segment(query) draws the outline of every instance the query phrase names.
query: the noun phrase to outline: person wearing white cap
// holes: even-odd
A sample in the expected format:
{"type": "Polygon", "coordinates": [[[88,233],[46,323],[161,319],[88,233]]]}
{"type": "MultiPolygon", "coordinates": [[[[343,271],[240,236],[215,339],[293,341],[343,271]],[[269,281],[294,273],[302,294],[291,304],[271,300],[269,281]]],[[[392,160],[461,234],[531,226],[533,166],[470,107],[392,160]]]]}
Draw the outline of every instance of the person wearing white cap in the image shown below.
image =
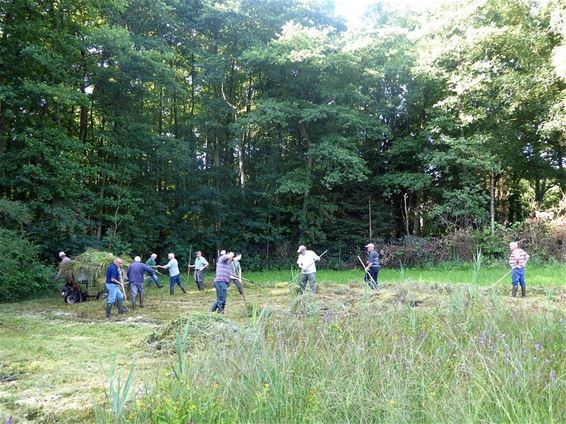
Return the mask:
{"type": "Polygon", "coordinates": [[[375,249],[375,245],[372,243],[370,243],[365,246],[368,252],[368,258],[366,262],[366,274],[365,279],[369,286],[373,289],[377,289],[379,269],[380,269],[379,254],[375,249]]]}
{"type": "Polygon", "coordinates": [[[60,251],[62,252],[59,252],[59,257],[61,260],[61,264],[71,261],[71,260],[66,254],[64,251],[60,251]]]}
{"type": "Polygon", "coordinates": [[[298,265],[301,270],[300,281],[300,287],[301,293],[304,293],[306,286],[307,279],[309,281],[309,285],[311,293],[316,293],[316,269],[315,262],[321,259],[314,251],[309,250],[302,244],[297,251],[299,255],[297,262],[298,265]]]}

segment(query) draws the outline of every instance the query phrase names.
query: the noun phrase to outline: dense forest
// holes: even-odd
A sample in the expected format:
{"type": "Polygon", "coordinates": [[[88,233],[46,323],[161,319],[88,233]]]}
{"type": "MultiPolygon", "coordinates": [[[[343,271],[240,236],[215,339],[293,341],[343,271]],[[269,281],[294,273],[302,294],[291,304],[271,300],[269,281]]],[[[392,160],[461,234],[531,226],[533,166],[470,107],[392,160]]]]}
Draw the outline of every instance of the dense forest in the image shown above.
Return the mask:
{"type": "Polygon", "coordinates": [[[387,240],[448,234],[456,229],[487,230],[511,226],[542,210],[557,205],[566,190],[566,4],[565,0],[468,0],[434,4],[420,11],[377,3],[368,9],[362,25],[350,29],[328,0],[0,0],[0,234],[3,256],[35,257],[54,263],[59,249],[75,255],[89,246],[139,254],[175,252],[183,258],[198,247],[211,255],[221,246],[242,251],[266,265],[295,251],[298,243],[350,252],[369,240],[387,240]]]}

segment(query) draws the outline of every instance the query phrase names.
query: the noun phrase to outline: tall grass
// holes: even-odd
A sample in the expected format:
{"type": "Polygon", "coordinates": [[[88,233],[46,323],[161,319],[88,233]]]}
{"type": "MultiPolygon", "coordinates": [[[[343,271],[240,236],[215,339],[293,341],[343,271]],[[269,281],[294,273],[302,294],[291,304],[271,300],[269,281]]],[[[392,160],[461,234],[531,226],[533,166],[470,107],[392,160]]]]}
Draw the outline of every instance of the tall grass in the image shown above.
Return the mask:
{"type": "Polygon", "coordinates": [[[111,366],[109,386],[106,393],[106,399],[109,407],[106,411],[99,408],[95,409],[95,413],[99,424],[108,422],[121,423],[123,422],[124,414],[124,410],[129,397],[133,388],[135,377],[135,366],[133,363],[124,383],[117,372],[116,360],[114,359],[111,366]]]}
{"type": "MultiPolygon", "coordinates": [[[[186,357],[179,377],[164,372],[156,385],[135,403],[131,403],[124,416],[124,421],[134,423],[202,423],[206,422],[241,423],[348,423],[373,422],[416,423],[494,422],[535,423],[566,422],[566,410],[563,401],[566,397],[566,322],[560,312],[537,313],[523,307],[507,308],[496,295],[482,295],[476,290],[455,290],[443,308],[416,308],[407,303],[403,306],[378,306],[361,299],[347,312],[322,308],[299,308],[284,315],[263,313],[253,326],[234,336],[237,340],[215,339],[197,350],[185,350],[185,346],[178,346],[186,357]]],[[[300,302],[314,302],[314,298],[304,296],[300,302]]]]}
{"type": "MultiPolygon", "coordinates": [[[[469,264],[446,264],[441,266],[426,268],[411,268],[401,267],[400,269],[382,268],[379,274],[379,283],[401,283],[405,282],[428,283],[459,283],[468,284],[472,281],[479,286],[488,286],[493,284],[510,269],[505,264],[486,266],[484,254],[480,257],[476,254],[476,260],[469,264]]],[[[557,263],[542,265],[529,262],[526,273],[527,286],[556,285],[566,284],[566,264],[557,263]]],[[[322,267],[317,273],[317,284],[336,283],[341,284],[362,283],[364,276],[363,269],[358,270],[340,271],[326,270],[322,267]]],[[[289,271],[268,271],[260,273],[245,273],[244,275],[259,284],[269,284],[291,281],[289,271]]],[[[510,283],[510,279],[504,280],[499,284],[510,283]]],[[[296,275],[291,280],[296,281],[296,275]]]]}

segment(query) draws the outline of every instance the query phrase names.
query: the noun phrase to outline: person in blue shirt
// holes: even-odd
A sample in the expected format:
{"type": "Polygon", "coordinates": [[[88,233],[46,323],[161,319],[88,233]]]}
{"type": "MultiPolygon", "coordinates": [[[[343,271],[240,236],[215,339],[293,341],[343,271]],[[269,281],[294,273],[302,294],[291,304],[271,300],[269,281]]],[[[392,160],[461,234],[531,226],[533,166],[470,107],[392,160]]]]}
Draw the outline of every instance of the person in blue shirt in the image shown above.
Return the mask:
{"type": "Polygon", "coordinates": [[[106,274],[106,287],[108,291],[108,295],[106,309],[106,318],[110,319],[112,306],[116,302],[119,313],[122,314],[128,310],[122,304],[124,296],[121,290],[122,284],[122,273],[121,269],[122,265],[122,259],[117,257],[107,269],[106,274]]]}
{"type": "Polygon", "coordinates": [[[151,276],[154,272],[153,269],[141,262],[141,257],[137,255],[134,259],[134,263],[131,264],[127,271],[127,276],[129,281],[131,293],[131,301],[132,309],[135,309],[136,305],[136,299],[139,294],[140,306],[142,308],[144,307],[143,300],[144,289],[143,285],[144,273],[146,273],[151,276]]]}

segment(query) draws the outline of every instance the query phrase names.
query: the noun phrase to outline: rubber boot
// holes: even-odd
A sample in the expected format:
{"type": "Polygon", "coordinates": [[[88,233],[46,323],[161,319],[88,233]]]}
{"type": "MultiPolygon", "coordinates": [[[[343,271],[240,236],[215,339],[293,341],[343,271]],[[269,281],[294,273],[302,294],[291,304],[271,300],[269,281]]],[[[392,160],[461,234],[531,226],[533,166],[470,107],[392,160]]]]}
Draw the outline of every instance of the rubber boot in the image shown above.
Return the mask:
{"type": "Polygon", "coordinates": [[[132,310],[135,309],[136,305],[136,296],[132,296],[131,299],[131,308],[132,310]]]}
{"type": "Polygon", "coordinates": [[[512,297],[516,297],[517,296],[518,286],[513,286],[512,289],[512,297]]]}
{"type": "Polygon", "coordinates": [[[106,307],[106,318],[109,319],[110,319],[111,314],[112,304],[108,304],[107,302],[106,307]]]}
{"type": "Polygon", "coordinates": [[[522,285],[521,288],[521,297],[524,298],[526,297],[526,286],[522,285]]]}
{"type": "Polygon", "coordinates": [[[183,293],[187,293],[186,290],[183,285],[179,284],[180,287],[183,292],[183,293]]]}
{"type": "Polygon", "coordinates": [[[141,294],[139,295],[140,301],[140,308],[144,308],[143,299],[143,294],[141,294]]]}
{"type": "Polygon", "coordinates": [[[118,299],[117,301],[117,305],[119,313],[119,314],[123,314],[127,312],[127,307],[126,309],[123,305],[123,301],[122,299],[118,299]]]}
{"type": "Polygon", "coordinates": [[[163,286],[164,285],[160,285],[158,280],[157,282],[156,280],[156,284],[158,288],[162,288],[163,286]]]}
{"type": "Polygon", "coordinates": [[[216,302],[214,302],[210,310],[211,314],[212,312],[216,312],[218,308],[218,306],[216,302]]]}
{"type": "Polygon", "coordinates": [[[170,291],[169,289],[170,295],[172,295],[174,294],[174,288],[170,287],[170,291]]]}

